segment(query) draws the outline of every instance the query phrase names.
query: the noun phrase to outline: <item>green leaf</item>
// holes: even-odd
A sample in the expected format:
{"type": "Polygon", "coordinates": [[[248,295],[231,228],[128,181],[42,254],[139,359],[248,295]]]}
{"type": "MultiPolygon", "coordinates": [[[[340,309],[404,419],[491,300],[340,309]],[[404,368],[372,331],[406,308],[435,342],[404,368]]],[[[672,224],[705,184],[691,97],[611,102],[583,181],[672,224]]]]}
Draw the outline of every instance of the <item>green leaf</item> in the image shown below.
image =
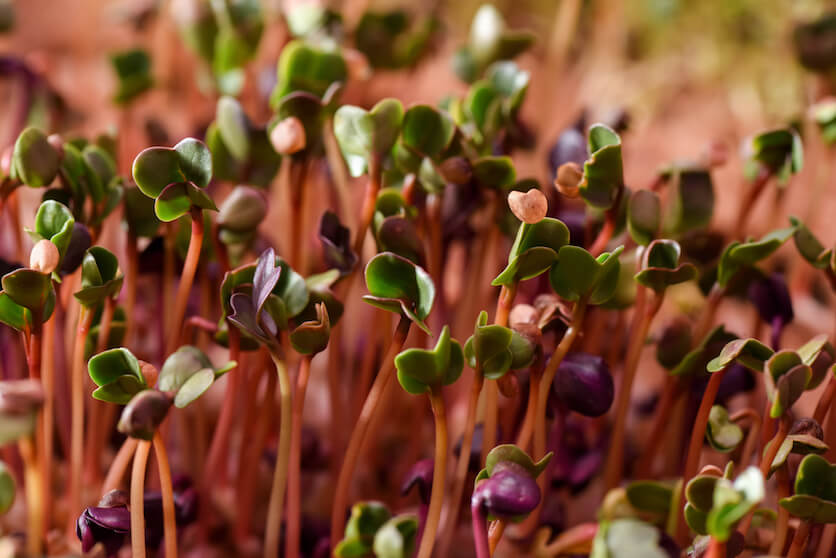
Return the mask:
{"type": "Polygon", "coordinates": [[[106,297],[115,297],[121,289],[123,276],[119,274],[118,261],[111,252],[100,246],[93,246],[86,251],[81,266],[81,289],[73,294],[82,304],[88,307],[94,306],[102,302],[106,297]]]}
{"type": "Polygon", "coordinates": [[[720,354],[709,362],[706,367],[709,373],[713,373],[721,370],[735,361],[755,371],[763,371],[765,362],[773,355],[772,349],[757,340],[752,338],[746,339],[737,339],[729,342],[722,350],[720,354]]]}
{"type": "Polygon", "coordinates": [[[89,195],[94,201],[98,203],[102,201],[107,197],[113,180],[116,175],[116,167],[114,159],[108,151],[97,145],[93,144],[89,144],[84,147],[81,153],[85,166],[85,175],[87,179],[86,183],[89,195]]]}
{"type": "Polygon", "coordinates": [[[178,389],[174,399],[174,405],[179,408],[184,408],[198,398],[210,388],[215,379],[215,371],[209,368],[204,368],[192,374],[178,389]]]}
{"type": "Polygon", "coordinates": [[[72,236],[72,232],[75,221],[70,211],[65,205],[53,200],[46,200],[40,206],[35,218],[35,227],[34,232],[38,239],[45,239],[49,240],[57,247],[62,259],[66,252],[72,236]]]}
{"type": "Polygon", "coordinates": [[[669,200],[666,206],[663,229],[669,234],[676,235],[695,229],[703,228],[710,224],[713,214],[715,199],[714,189],[709,169],[696,165],[687,164],[683,165],[673,165],[660,173],[671,183],[669,187],[669,200]]]}
{"type": "MultiPolygon", "coordinates": [[[[799,172],[803,165],[803,150],[800,136],[793,129],[788,128],[764,132],[751,138],[750,143],[747,147],[751,152],[749,159],[754,163],[759,164],[771,174],[785,181],[792,174],[799,172]]],[[[749,178],[753,179],[755,173],[750,172],[749,178]]]]}
{"type": "Polygon", "coordinates": [[[795,494],[789,498],[781,499],[779,503],[793,515],[800,518],[818,523],[836,523],[836,465],[832,465],[824,458],[815,454],[809,454],[802,460],[795,480],[794,490],[795,494]]]}
{"type": "Polygon", "coordinates": [[[833,249],[826,249],[818,239],[803,222],[794,217],[790,217],[790,221],[794,229],[793,237],[795,245],[802,257],[815,267],[819,269],[825,269],[828,265],[833,256],[833,249]]]}
{"type": "Polygon", "coordinates": [[[284,46],[278,61],[277,74],[277,83],[271,95],[271,105],[274,109],[283,97],[294,91],[302,91],[310,93],[321,98],[332,84],[336,82],[346,82],[348,75],[348,69],[345,61],[338,51],[318,47],[300,40],[293,40],[284,46]]]}
{"type": "Polygon", "coordinates": [[[692,263],[679,263],[680,247],[676,240],[658,239],[652,241],[647,248],[646,257],[646,266],[634,276],[636,281],[645,286],[658,292],[664,291],[669,286],[695,279],[697,275],[697,269],[692,263]]]}
{"type": "Polygon", "coordinates": [[[661,517],[667,517],[671,507],[674,494],[673,487],[670,483],[651,481],[636,481],[628,484],[626,488],[626,495],[631,505],[638,510],[657,515],[661,517]]]}
{"type": "Polygon", "coordinates": [[[13,476],[11,472],[3,461],[0,461],[0,516],[1,516],[8,512],[14,502],[16,493],[16,484],[13,476]]]}
{"type": "MultiPolygon", "coordinates": [[[[829,448],[823,441],[809,434],[789,434],[781,444],[770,467],[769,473],[771,474],[785,464],[790,454],[805,455],[813,453],[822,454],[826,453],[829,448]]],[[[765,454],[769,451],[769,446],[775,441],[771,439],[764,449],[765,454]]]]}
{"type": "Polygon", "coordinates": [[[32,269],[22,268],[11,272],[2,277],[2,283],[3,291],[13,302],[34,312],[42,312],[47,304],[48,299],[53,291],[50,275],[41,273],[32,269]]]}
{"type": "Polygon", "coordinates": [[[729,420],[729,415],[727,410],[721,405],[714,405],[710,410],[706,435],[711,445],[714,449],[723,453],[727,453],[732,451],[743,441],[743,431],[738,425],[729,420]]]}
{"type": "Polygon", "coordinates": [[[745,243],[733,242],[724,250],[719,263],[717,281],[720,286],[726,286],[736,273],[741,269],[748,266],[752,266],[774,253],[794,233],[795,227],[791,227],[770,232],[758,241],[750,241],[745,243]]]}
{"type": "Polygon", "coordinates": [[[442,386],[452,384],[460,375],[463,369],[464,361],[464,355],[460,344],[450,336],[449,326],[444,326],[435,347],[431,350],[414,348],[404,350],[394,358],[398,379],[405,391],[414,394],[421,394],[442,386]]]}
{"type": "Polygon", "coordinates": [[[629,234],[637,244],[646,245],[656,236],[660,225],[661,204],[658,195],[650,190],[637,190],[630,197],[627,216],[627,222],[629,234]]]}
{"type": "Polygon", "coordinates": [[[334,133],[352,176],[361,176],[369,167],[373,157],[381,158],[390,151],[398,137],[404,116],[404,109],[399,100],[389,98],[381,100],[369,111],[350,105],[343,105],[334,113],[334,133]]]}
{"type": "Polygon", "coordinates": [[[418,532],[418,517],[409,513],[391,518],[379,528],[375,534],[372,549],[376,558],[408,558],[412,556],[418,532]]]}
{"type": "Polygon", "coordinates": [[[415,105],[407,110],[403,117],[401,133],[401,140],[406,147],[419,154],[432,159],[437,158],[450,144],[456,132],[456,128],[452,119],[446,112],[440,111],[428,105],[415,105]]]}
{"type": "Polygon", "coordinates": [[[131,376],[144,385],[144,378],[141,373],[139,363],[135,356],[127,348],[115,348],[100,353],[92,357],[88,363],[88,371],[91,378],[97,386],[103,386],[112,383],[122,376],[131,376]]]}
{"type": "Polygon", "coordinates": [[[250,153],[250,143],[251,125],[239,102],[234,97],[222,96],[218,101],[216,109],[215,120],[217,128],[224,145],[237,160],[246,161],[250,153]]]}
{"type": "Polygon", "coordinates": [[[784,413],[800,398],[811,378],[811,368],[802,362],[801,357],[793,351],[784,350],[774,353],[765,363],[765,383],[767,395],[772,402],[769,415],[774,418],[778,418],[784,413]]]}
{"type": "Polygon", "coordinates": [[[583,178],[579,186],[580,195],[590,206],[601,209],[609,209],[614,205],[624,185],[621,151],[621,139],[613,130],[602,124],[594,124],[589,131],[589,146],[590,158],[584,163],[583,178]]]}
{"type": "Polygon", "coordinates": [[[506,156],[485,156],[476,160],[473,164],[472,172],[474,177],[479,185],[484,188],[497,190],[504,193],[512,188],[516,182],[516,170],[510,157],[506,156]]]}
{"type": "Polygon", "coordinates": [[[127,104],[138,96],[152,87],[153,81],[151,74],[151,59],[146,50],[137,48],[115,53],[110,56],[110,62],[118,80],[118,88],[113,100],[118,104],[127,104]]]}
{"type": "Polygon", "coordinates": [[[59,153],[49,142],[46,134],[35,128],[30,127],[23,130],[15,141],[12,156],[12,167],[14,175],[25,184],[31,187],[38,187],[47,186],[53,181],[57,174],[61,163],[61,158],[59,153]]]}
{"type": "Polygon", "coordinates": [[[134,161],[132,172],[134,180],[142,192],[148,197],[157,198],[168,185],[175,183],[190,182],[198,188],[205,188],[211,179],[212,171],[212,160],[211,153],[206,145],[202,142],[193,138],[186,138],[172,148],[160,147],[150,147],[139,153],[134,161]]]}
{"type": "Polygon", "coordinates": [[[619,262],[618,257],[623,248],[619,247],[611,253],[603,253],[596,259],[584,249],[573,245],[567,245],[560,248],[557,261],[552,267],[549,275],[551,286],[562,298],[572,301],[576,301],[582,298],[587,298],[591,304],[600,304],[607,301],[613,294],[617,283],[619,268],[619,262]]]}
{"type": "Polygon", "coordinates": [[[290,335],[290,341],[295,350],[301,354],[315,354],[324,350],[328,343],[330,336],[330,322],[329,315],[324,302],[316,303],[316,319],[303,322],[292,331],[290,335]]]}
{"type": "Polygon", "coordinates": [[[404,313],[418,326],[429,333],[429,330],[423,321],[430,313],[435,294],[435,287],[430,276],[424,270],[405,258],[390,252],[383,252],[372,258],[368,263],[365,270],[366,283],[370,294],[363,297],[365,301],[377,307],[396,313],[404,313]]]}
{"type": "Polygon", "coordinates": [[[217,207],[211,199],[202,189],[198,188],[191,182],[180,182],[168,185],[159,195],[156,199],[154,209],[157,216],[162,222],[170,222],[178,219],[189,213],[192,208],[196,208],[217,211],[217,207]]]}
{"type": "Polygon", "coordinates": [[[492,282],[493,286],[506,285],[535,277],[551,268],[558,259],[558,252],[569,243],[569,231],[565,224],[556,219],[547,217],[534,224],[524,223],[520,225],[514,242],[509,253],[507,266],[492,282]]]}
{"type": "Polygon", "coordinates": [[[531,477],[535,480],[545,470],[553,456],[553,452],[549,452],[540,460],[536,462],[524,451],[512,444],[503,444],[495,447],[488,453],[485,463],[485,469],[488,475],[492,475],[494,469],[499,463],[506,462],[514,463],[528,472],[531,477]]]}
{"type": "Polygon", "coordinates": [[[473,334],[466,343],[464,349],[464,355],[470,367],[477,368],[485,378],[495,380],[500,378],[511,369],[520,369],[528,366],[533,358],[533,346],[519,334],[509,328],[493,324],[487,326],[487,313],[482,311],[477,319],[473,334]]]}
{"type": "Polygon", "coordinates": [[[9,326],[18,331],[24,331],[32,325],[31,312],[24,307],[16,303],[12,299],[7,293],[0,291],[0,322],[9,326]]]}

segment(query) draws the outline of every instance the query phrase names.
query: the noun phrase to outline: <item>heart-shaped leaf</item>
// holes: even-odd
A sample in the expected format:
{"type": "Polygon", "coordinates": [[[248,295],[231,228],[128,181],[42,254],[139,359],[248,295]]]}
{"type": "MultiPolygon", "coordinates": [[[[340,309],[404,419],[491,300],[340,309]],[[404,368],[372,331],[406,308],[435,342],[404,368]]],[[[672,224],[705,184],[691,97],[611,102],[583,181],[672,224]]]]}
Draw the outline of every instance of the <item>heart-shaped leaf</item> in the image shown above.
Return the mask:
{"type": "Polygon", "coordinates": [[[435,287],[430,276],[424,270],[405,258],[390,252],[383,252],[372,258],[368,263],[365,270],[366,285],[370,293],[362,298],[371,305],[399,314],[403,313],[428,334],[429,330],[423,320],[429,315],[435,295],[435,287]]]}
{"type": "Polygon", "coordinates": [[[385,505],[379,502],[372,501],[358,503],[352,506],[351,514],[345,528],[344,537],[335,547],[334,554],[341,558],[360,558],[368,555],[372,550],[375,533],[392,517],[391,513],[385,505]]]}
{"type": "Polygon", "coordinates": [[[119,272],[118,260],[111,252],[99,246],[93,246],[86,252],[82,262],[81,283],[81,289],[74,294],[75,298],[79,300],[84,306],[91,307],[103,302],[108,297],[115,297],[121,289],[123,277],[119,272]]]}
{"type": "Polygon", "coordinates": [[[166,222],[174,221],[188,214],[192,208],[205,209],[217,212],[217,207],[205,191],[197,187],[192,182],[178,182],[166,186],[156,199],[154,208],[157,216],[161,221],[166,222]]]}
{"type": "Polygon", "coordinates": [[[817,523],[836,523],[836,465],[832,465],[824,458],[815,454],[811,454],[804,457],[799,467],[794,486],[794,495],[788,498],[784,498],[779,501],[780,505],[786,509],[794,516],[817,523]]]}
{"type": "Polygon", "coordinates": [[[509,254],[507,267],[491,282],[493,286],[509,285],[522,280],[533,278],[551,268],[558,259],[558,253],[565,246],[569,244],[569,231],[565,224],[559,220],[547,217],[534,224],[522,223],[519,228],[509,254]]]}
{"type": "Polygon", "coordinates": [[[91,378],[99,388],[93,392],[93,397],[100,400],[123,405],[130,401],[133,396],[143,390],[148,388],[145,378],[141,372],[139,362],[127,348],[115,348],[103,352],[91,357],[88,363],[88,372],[91,378]]]}
{"type": "Polygon", "coordinates": [[[705,338],[678,363],[671,369],[670,374],[674,376],[691,375],[691,374],[700,373],[707,368],[707,364],[714,358],[712,355],[716,354],[714,347],[720,346],[724,346],[736,338],[726,331],[722,325],[715,328],[707,334],[705,338]]]}
{"type": "Polygon", "coordinates": [[[153,198],[158,198],[166,187],[172,184],[187,182],[198,188],[205,188],[211,179],[212,173],[212,156],[207,146],[202,142],[193,138],[185,138],[172,148],[162,147],[153,147],[147,148],[138,154],[134,161],[132,171],[134,180],[142,192],[147,196],[153,198]]]}
{"type": "Polygon", "coordinates": [[[398,380],[406,391],[413,394],[422,394],[445,385],[450,385],[459,377],[463,369],[464,361],[464,355],[460,344],[450,336],[449,326],[444,326],[434,349],[429,350],[416,348],[404,350],[395,357],[398,380]]]}
{"type": "Polygon", "coordinates": [[[697,275],[697,268],[691,263],[680,263],[680,246],[675,240],[658,239],[652,241],[647,248],[645,267],[635,275],[636,281],[645,286],[657,292],[663,291],[669,286],[695,279],[697,275]]]}
{"type": "Polygon", "coordinates": [[[334,133],[352,176],[360,176],[370,168],[373,158],[381,159],[391,149],[398,137],[404,116],[404,109],[399,100],[389,98],[381,100],[369,111],[350,105],[343,105],[334,114],[334,133]]]}
{"type": "Polygon", "coordinates": [[[470,367],[477,368],[485,378],[495,380],[501,378],[507,371],[524,368],[530,364],[534,356],[533,345],[513,329],[493,324],[487,325],[487,313],[482,311],[478,317],[474,329],[474,333],[467,341],[464,348],[464,355],[470,367]]]}
{"type": "Polygon", "coordinates": [[[586,299],[592,304],[601,304],[607,301],[613,294],[617,283],[619,268],[619,262],[618,257],[624,248],[618,247],[611,253],[606,252],[595,258],[584,249],[573,245],[567,245],[560,248],[557,261],[552,267],[549,276],[552,288],[563,298],[570,301],[576,301],[582,298],[586,299]]]}
{"type": "Polygon", "coordinates": [[[35,128],[30,127],[23,130],[15,141],[11,162],[13,175],[24,184],[33,187],[47,186],[56,178],[61,162],[60,152],[48,141],[46,134],[35,128]]]}

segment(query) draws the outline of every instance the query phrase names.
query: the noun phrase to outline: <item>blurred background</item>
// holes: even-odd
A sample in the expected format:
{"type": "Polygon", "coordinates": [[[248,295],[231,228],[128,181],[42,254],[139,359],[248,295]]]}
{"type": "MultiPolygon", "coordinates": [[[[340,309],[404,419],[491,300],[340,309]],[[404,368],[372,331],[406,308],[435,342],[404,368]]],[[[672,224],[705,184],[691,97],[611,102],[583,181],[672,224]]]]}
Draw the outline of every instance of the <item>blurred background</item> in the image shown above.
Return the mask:
{"type": "MultiPolygon", "coordinates": [[[[517,60],[531,75],[531,86],[522,111],[524,122],[536,136],[535,148],[514,158],[523,173],[550,182],[546,153],[559,132],[586,110],[589,123],[621,109],[629,116],[629,131],[625,140],[625,170],[630,186],[650,182],[658,168],[674,159],[695,158],[712,142],[719,142],[735,155],[742,138],[763,128],[802,120],[809,103],[822,95],[821,79],[798,64],[792,33],[797,24],[819,18],[834,2],[807,0],[495,0],[509,27],[530,30],[538,38],[534,47],[517,60]]],[[[5,0],[0,3],[5,31],[0,37],[0,52],[19,60],[60,97],[61,114],[47,125],[44,106],[31,111],[27,120],[52,131],[94,134],[131,124],[133,153],[152,142],[144,130],[165,132],[171,140],[200,132],[213,118],[217,92],[211,85],[206,64],[185,44],[176,22],[187,20],[203,2],[188,0],[5,0]],[[150,55],[155,87],[125,108],[112,103],[117,81],[108,57],[116,51],[142,46],[150,55]]],[[[247,0],[238,4],[260,4],[266,24],[253,61],[248,64],[241,97],[250,114],[268,119],[265,97],[275,79],[275,63],[290,34],[282,13],[306,5],[331,7],[345,15],[344,30],[350,29],[365,11],[403,9],[415,20],[433,15],[438,24],[419,59],[404,72],[377,68],[368,78],[349,85],[343,101],[366,106],[385,96],[396,96],[407,102],[436,102],[451,94],[462,95],[468,88],[451,69],[452,53],[466,40],[470,23],[480,3],[476,0],[378,1],[247,0]]],[[[741,189],[736,156],[717,174],[720,225],[733,216],[736,193],[741,189]]],[[[21,81],[7,68],[0,91],[3,106],[10,107],[21,94],[21,81]]],[[[9,144],[19,123],[12,117],[0,121],[0,143],[9,144]]],[[[822,229],[823,240],[833,240],[835,232],[822,229]]],[[[807,169],[797,180],[809,182],[807,169]]]]}

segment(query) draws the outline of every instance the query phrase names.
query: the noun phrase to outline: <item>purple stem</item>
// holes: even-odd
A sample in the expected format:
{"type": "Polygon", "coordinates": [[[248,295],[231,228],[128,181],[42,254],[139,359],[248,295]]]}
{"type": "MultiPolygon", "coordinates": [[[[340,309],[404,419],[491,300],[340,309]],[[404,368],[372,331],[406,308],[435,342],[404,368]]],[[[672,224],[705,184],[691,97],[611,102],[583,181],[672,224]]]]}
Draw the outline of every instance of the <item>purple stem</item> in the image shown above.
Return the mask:
{"type": "Polygon", "coordinates": [[[481,502],[481,498],[477,498],[475,502],[473,499],[471,503],[472,523],[473,534],[476,553],[476,558],[490,558],[490,553],[487,528],[487,522],[484,507],[481,502]]]}

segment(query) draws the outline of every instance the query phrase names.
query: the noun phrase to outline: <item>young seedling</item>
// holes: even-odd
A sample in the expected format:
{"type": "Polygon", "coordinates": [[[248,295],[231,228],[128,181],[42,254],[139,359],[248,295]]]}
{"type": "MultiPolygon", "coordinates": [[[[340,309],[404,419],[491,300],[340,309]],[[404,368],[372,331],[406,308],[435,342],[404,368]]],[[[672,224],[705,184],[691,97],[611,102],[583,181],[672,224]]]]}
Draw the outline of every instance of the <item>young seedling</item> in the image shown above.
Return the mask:
{"type": "Polygon", "coordinates": [[[383,503],[370,501],[358,503],[352,507],[350,516],[345,528],[344,536],[336,546],[333,555],[339,558],[348,558],[372,556],[383,558],[407,558],[413,555],[418,529],[418,520],[414,515],[404,514],[393,516],[383,503]]]}
{"type": "Polygon", "coordinates": [[[365,269],[366,284],[370,294],[362,298],[372,305],[400,316],[393,338],[382,361],[381,367],[365,400],[349,441],[336,485],[331,520],[331,540],[336,540],[343,525],[350,484],[363,443],[369,431],[370,425],[380,406],[380,400],[393,374],[395,357],[402,349],[412,323],[429,333],[424,321],[430,312],[435,295],[435,287],[427,272],[406,259],[389,252],[383,252],[371,259],[365,269]]]}
{"type": "Polygon", "coordinates": [[[535,463],[525,452],[512,445],[500,445],[491,450],[486,461],[485,468],[477,475],[471,502],[472,524],[477,558],[489,558],[499,538],[489,540],[487,522],[491,518],[496,518],[502,521],[519,521],[539,506],[541,498],[541,492],[536,480],[546,468],[552,456],[551,452],[535,463]]]}
{"type": "Polygon", "coordinates": [[[432,492],[426,521],[417,556],[421,558],[429,558],[432,552],[440,519],[447,473],[447,457],[448,451],[446,414],[441,390],[442,386],[452,384],[461,374],[464,364],[464,354],[459,343],[450,338],[449,328],[445,325],[433,350],[415,349],[408,349],[395,356],[395,365],[400,384],[408,392],[414,394],[427,394],[434,414],[436,426],[436,446],[432,492]]]}
{"type": "Polygon", "coordinates": [[[212,155],[204,143],[192,138],[186,138],[172,148],[160,147],[147,148],[137,155],[132,168],[133,177],[142,194],[155,199],[155,212],[160,221],[171,222],[185,215],[190,215],[192,226],[188,251],[181,276],[171,322],[172,328],[168,335],[167,354],[173,352],[179,338],[188,300],[198,263],[204,234],[203,210],[217,211],[215,204],[204,190],[212,178],[212,155]]]}

